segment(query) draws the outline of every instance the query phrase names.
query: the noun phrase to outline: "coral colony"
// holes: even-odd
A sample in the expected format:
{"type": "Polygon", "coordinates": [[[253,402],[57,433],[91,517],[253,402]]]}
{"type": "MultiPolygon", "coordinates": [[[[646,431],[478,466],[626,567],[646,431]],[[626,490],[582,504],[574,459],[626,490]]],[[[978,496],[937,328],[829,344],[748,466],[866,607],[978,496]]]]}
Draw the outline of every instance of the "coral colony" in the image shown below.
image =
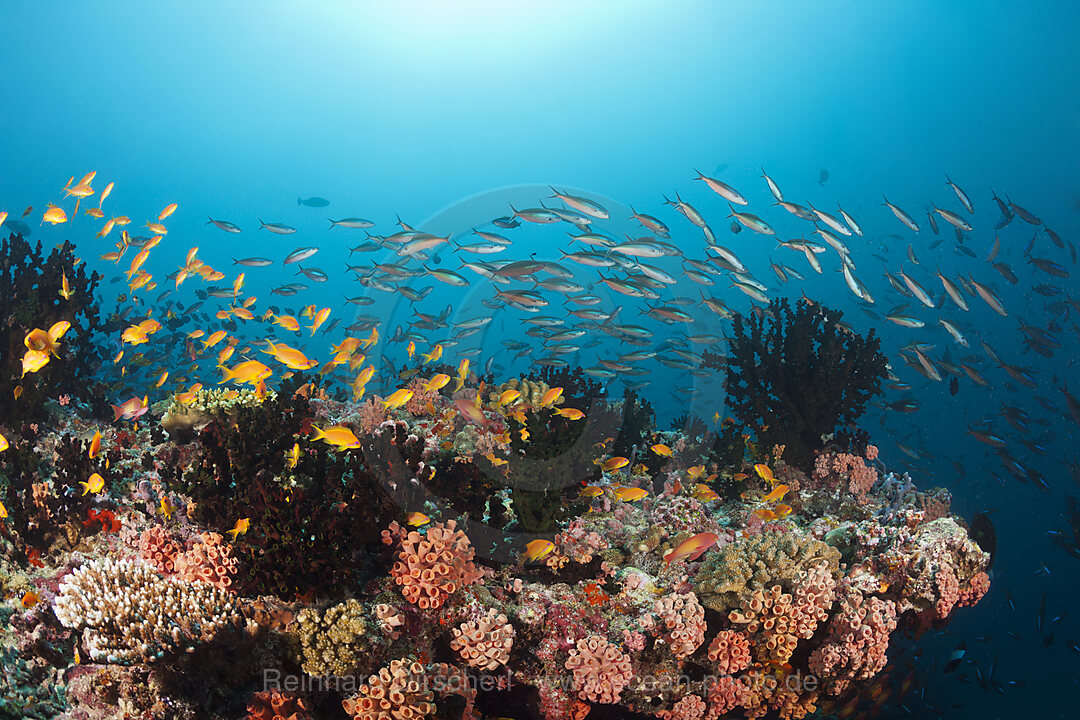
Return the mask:
{"type": "Polygon", "coordinates": [[[186,389],[148,408],[141,399],[110,409],[92,382],[98,349],[89,330],[107,325],[93,299],[97,277],[76,266],[69,244],[47,256],[14,234],[2,242],[3,368],[24,390],[0,396],[6,449],[0,453],[0,580],[5,598],[0,717],[161,718],[347,718],[389,720],[539,716],[548,720],[630,717],[699,720],[732,717],[802,718],[817,711],[845,715],[888,701],[889,654],[910,636],[940,625],[987,593],[990,556],[950,512],[948,492],[918,492],[911,478],[890,474],[854,423],[879,389],[886,368],[875,338],[850,333],[832,309],[776,301],[760,315],[736,318],[731,354],[724,360],[733,418],[687,418],[672,430],[657,429],[650,405],[631,393],[614,398],[574,367],[519,378],[455,377],[455,368],[432,359],[399,396],[350,399],[325,389],[318,375],[300,371],[271,388],[186,389]],[[20,374],[27,331],[70,322],[42,372],[20,374]],[[62,274],[72,300],[53,300],[62,274]]]}

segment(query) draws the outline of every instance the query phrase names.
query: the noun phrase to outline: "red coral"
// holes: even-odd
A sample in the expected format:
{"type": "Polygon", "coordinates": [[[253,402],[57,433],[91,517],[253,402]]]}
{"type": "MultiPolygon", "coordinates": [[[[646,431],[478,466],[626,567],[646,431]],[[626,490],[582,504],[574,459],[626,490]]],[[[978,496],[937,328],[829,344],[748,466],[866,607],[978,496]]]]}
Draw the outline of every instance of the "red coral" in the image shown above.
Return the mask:
{"type": "Polygon", "coordinates": [[[312,717],[303,700],[289,694],[276,691],[261,691],[255,693],[247,705],[247,720],[305,720],[312,717]]]}

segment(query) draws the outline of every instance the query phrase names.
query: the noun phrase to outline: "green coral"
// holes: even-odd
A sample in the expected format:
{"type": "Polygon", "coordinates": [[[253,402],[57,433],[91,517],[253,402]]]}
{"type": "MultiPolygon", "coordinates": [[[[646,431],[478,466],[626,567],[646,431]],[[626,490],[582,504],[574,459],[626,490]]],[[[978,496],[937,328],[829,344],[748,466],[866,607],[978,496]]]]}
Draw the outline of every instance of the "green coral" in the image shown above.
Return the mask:
{"type": "Polygon", "coordinates": [[[799,572],[822,560],[826,561],[831,572],[838,572],[840,555],[839,551],[825,543],[807,536],[775,532],[769,532],[738,540],[728,544],[715,553],[710,553],[693,580],[694,589],[703,605],[719,612],[725,612],[738,606],[743,595],[777,584],[788,588],[799,572]]]}
{"type": "Polygon", "coordinates": [[[50,679],[51,671],[44,665],[30,666],[15,649],[0,645],[0,667],[4,668],[0,676],[0,720],[15,720],[42,719],[55,717],[66,709],[63,689],[52,684],[50,679]]]}

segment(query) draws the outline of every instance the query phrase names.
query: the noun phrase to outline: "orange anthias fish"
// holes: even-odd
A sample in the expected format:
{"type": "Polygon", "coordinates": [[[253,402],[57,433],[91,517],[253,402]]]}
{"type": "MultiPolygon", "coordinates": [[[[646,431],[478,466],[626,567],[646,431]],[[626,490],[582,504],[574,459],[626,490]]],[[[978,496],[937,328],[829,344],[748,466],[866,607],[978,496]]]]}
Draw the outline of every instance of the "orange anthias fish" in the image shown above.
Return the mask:
{"type": "Polygon", "coordinates": [[[238,535],[245,534],[249,528],[250,522],[250,518],[242,518],[237,520],[233,528],[225,532],[230,535],[235,542],[238,535]]]}
{"type": "Polygon", "coordinates": [[[555,547],[554,543],[548,540],[540,539],[536,539],[526,544],[526,550],[521,557],[528,562],[536,561],[541,559],[553,551],[555,547]]]}
{"type": "Polygon", "coordinates": [[[787,516],[793,511],[792,507],[786,504],[779,504],[773,507],[773,511],[776,518],[779,519],[787,516]]]}
{"type": "Polygon", "coordinates": [[[709,486],[701,483],[695,485],[693,492],[693,496],[700,501],[707,502],[718,500],[720,496],[709,486]]]}
{"type": "Polygon", "coordinates": [[[664,558],[666,564],[685,560],[689,562],[698,559],[709,548],[717,542],[718,536],[707,531],[693,536],[682,542],[675,548],[665,553],[664,558]]]}
{"type": "Polygon", "coordinates": [[[776,502],[782,499],[788,489],[788,485],[779,484],[774,487],[772,491],[762,498],[762,502],[771,503],[776,502]]]}
{"type": "Polygon", "coordinates": [[[438,360],[442,357],[443,348],[441,344],[436,344],[430,353],[422,353],[421,355],[424,359],[424,364],[438,360]]]}
{"type": "Polygon", "coordinates": [[[755,470],[760,477],[771,484],[775,484],[777,480],[774,476],[772,470],[765,463],[759,463],[754,466],[755,470]]]}
{"type": "Polygon", "coordinates": [[[766,521],[778,519],[774,511],[768,508],[760,508],[754,511],[754,515],[766,521]]]}
{"type": "Polygon", "coordinates": [[[697,465],[687,469],[687,474],[690,480],[696,480],[701,477],[705,474],[705,467],[702,465],[697,465]]]}
{"type": "Polygon", "coordinates": [[[647,490],[640,488],[619,487],[614,489],[614,493],[617,499],[624,502],[632,502],[643,499],[650,494],[647,490]]]}
{"type": "Polygon", "coordinates": [[[100,451],[101,441],[101,435],[100,431],[96,431],[90,445],[88,454],[90,459],[96,458],[100,451]]]}
{"type": "Polygon", "coordinates": [[[276,344],[271,341],[267,341],[269,350],[261,351],[272,356],[276,359],[288,367],[295,370],[307,370],[319,363],[318,361],[309,359],[299,350],[284,344],[276,344]]]}
{"type": "Polygon", "coordinates": [[[64,210],[61,208],[50,204],[43,217],[43,222],[47,222],[54,225],[67,222],[67,216],[64,210]]]}
{"type": "Polygon", "coordinates": [[[147,412],[148,408],[148,397],[141,398],[133,397],[121,405],[111,405],[114,413],[114,422],[119,419],[132,420],[136,420],[147,412]]]}
{"type": "Polygon", "coordinates": [[[603,488],[595,485],[585,485],[580,491],[580,497],[600,497],[603,493],[603,488]]]}
{"type": "Polygon", "coordinates": [[[345,426],[333,426],[321,429],[312,425],[312,429],[315,433],[311,440],[314,441],[322,440],[328,444],[334,445],[340,449],[348,449],[360,447],[360,442],[351,429],[345,426]]]}
{"type": "Polygon", "coordinates": [[[428,391],[435,391],[440,389],[448,383],[450,379],[449,375],[440,373],[434,376],[423,385],[423,388],[428,391]]]}
{"type": "Polygon", "coordinates": [[[478,405],[475,399],[467,398],[457,398],[454,402],[459,411],[469,420],[482,428],[486,428],[490,422],[478,405]]]}
{"type": "Polygon", "coordinates": [[[539,404],[541,408],[548,408],[554,405],[562,395],[563,391],[563,387],[551,387],[542,396],[539,404]]]}
{"type": "Polygon", "coordinates": [[[579,420],[585,417],[585,413],[580,410],[573,408],[561,408],[555,411],[556,414],[573,421],[579,420]]]}
{"type": "Polygon", "coordinates": [[[668,446],[664,444],[655,444],[650,448],[654,453],[662,457],[672,457],[672,449],[668,446]]]}
{"type": "Polygon", "coordinates": [[[382,401],[384,408],[389,409],[395,409],[407,403],[413,396],[413,392],[405,388],[401,388],[382,401]]]}
{"type": "Polygon", "coordinates": [[[613,471],[624,467],[629,464],[629,460],[624,457],[613,457],[602,463],[601,467],[602,471],[607,472],[613,471]]]}
{"type": "Polygon", "coordinates": [[[407,516],[407,524],[411,526],[418,527],[431,522],[430,517],[420,512],[410,512],[407,516]]]}
{"type": "Polygon", "coordinates": [[[220,366],[223,376],[222,380],[217,384],[223,384],[227,382],[246,383],[254,385],[272,375],[272,370],[267,366],[256,360],[249,360],[240,363],[232,368],[220,366]]]}

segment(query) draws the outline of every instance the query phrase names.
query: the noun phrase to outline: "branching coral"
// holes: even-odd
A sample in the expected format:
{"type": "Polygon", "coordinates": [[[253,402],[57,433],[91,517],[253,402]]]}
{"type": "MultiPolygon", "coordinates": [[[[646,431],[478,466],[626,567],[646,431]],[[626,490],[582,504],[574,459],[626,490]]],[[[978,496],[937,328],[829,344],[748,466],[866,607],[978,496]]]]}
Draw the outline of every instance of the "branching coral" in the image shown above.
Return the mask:
{"type": "Polygon", "coordinates": [[[150,567],[121,560],[104,559],[87,564],[73,571],[60,585],[54,608],[55,615],[65,627],[83,630],[83,642],[92,661],[119,664],[152,663],[213,641],[223,634],[244,626],[244,620],[231,595],[223,590],[205,583],[179,583],[166,580],[150,567]]]}
{"type": "Polygon", "coordinates": [[[886,373],[886,358],[879,352],[880,342],[872,329],[865,338],[847,330],[840,325],[842,313],[800,300],[793,310],[786,299],[775,299],[770,305],[770,312],[761,316],[736,314],[726,367],[730,406],[733,412],[744,424],[758,428],[758,440],[766,447],[786,443],[788,462],[808,469],[814,450],[822,446],[822,436],[833,432],[837,426],[852,422],[862,414],[868,401],[879,392],[886,373]]]}

